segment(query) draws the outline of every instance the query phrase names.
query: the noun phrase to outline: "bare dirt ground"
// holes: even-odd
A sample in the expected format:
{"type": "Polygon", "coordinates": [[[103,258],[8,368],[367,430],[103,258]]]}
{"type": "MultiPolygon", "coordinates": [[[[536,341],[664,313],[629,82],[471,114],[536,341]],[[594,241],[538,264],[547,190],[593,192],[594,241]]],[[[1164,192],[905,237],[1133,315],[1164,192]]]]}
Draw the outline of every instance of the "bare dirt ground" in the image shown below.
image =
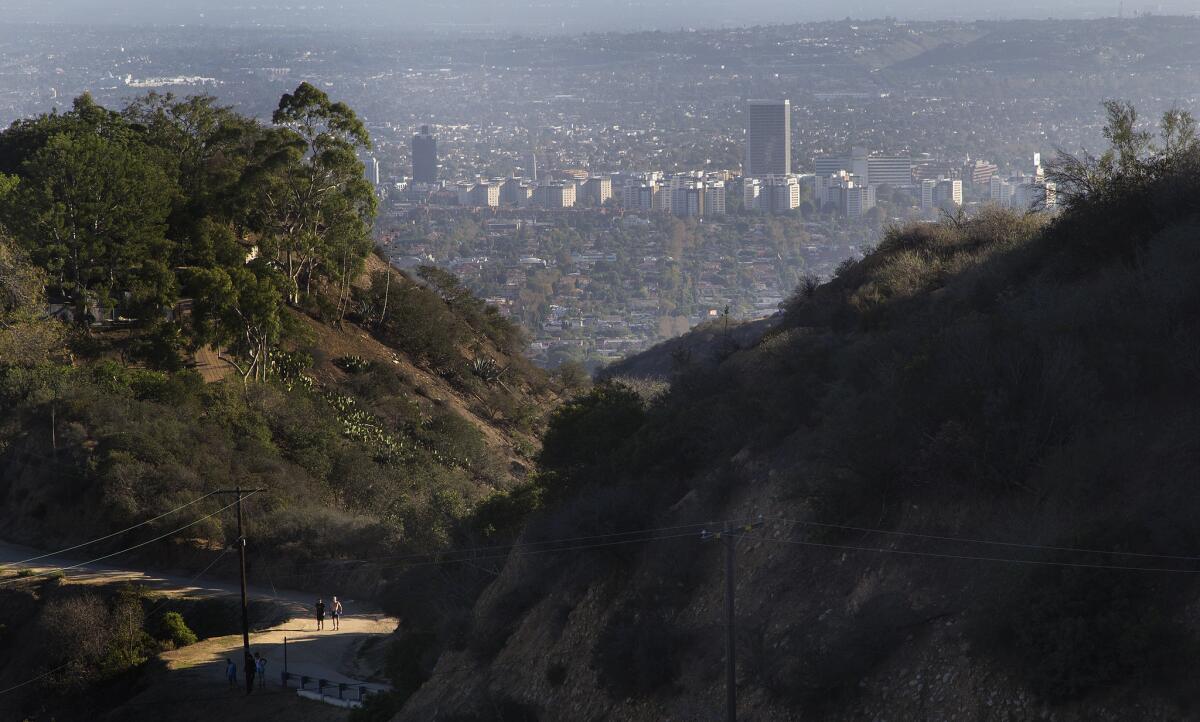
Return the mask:
{"type": "MultiPolygon", "coordinates": [[[[231,690],[225,677],[226,659],[231,657],[238,666],[239,682],[244,681],[241,635],[216,637],[161,655],[148,679],[149,687],[107,718],[112,720],[141,719],[192,721],[197,720],[344,720],[348,713],[332,706],[298,698],[294,689],[286,690],[281,685],[286,638],[288,671],[332,682],[363,685],[376,692],[387,687],[378,682],[383,672],[375,668],[379,655],[365,653],[383,641],[395,628],[398,621],[353,600],[343,600],[346,613],[335,632],[331,619],[327,616],[324,631],[318,631],[312,609],[319,593],[248,587],[248,598],[270,602],[286,611],[287,621],[269,628],[250,632],[251,649],[267,659],[266,687],[246,696],[243,684],[231,690]]],[[[65,584],[102,584],[135,583],[166,595],[193,598],[228,596],[236,598],[240,591],[237,582],[200,579],[115,566],[91,565],[66,571],[65,584]]],[[[0,573],[7,577],[16,569],[12,563],[38,555],[37,551],[0,542],[0,573]]],[[[38,573],[75,564],[69,560],[53,558],[22,565],[38,573]]],[[[323,596],[328,607],[332,597],[323,596]]]]}

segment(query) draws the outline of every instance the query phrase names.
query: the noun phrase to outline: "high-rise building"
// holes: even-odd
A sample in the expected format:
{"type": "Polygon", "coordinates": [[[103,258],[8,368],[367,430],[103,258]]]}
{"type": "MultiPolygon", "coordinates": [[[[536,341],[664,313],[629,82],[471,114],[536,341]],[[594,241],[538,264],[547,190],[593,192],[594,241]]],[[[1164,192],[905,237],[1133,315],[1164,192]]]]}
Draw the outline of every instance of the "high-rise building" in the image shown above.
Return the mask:
{"type": "Polygon", "coordinates": [[[413,179],[414,183],[435,184],[438,180],[437,142],[436,137],[432,134],[429,126],[425,125],[412,139],[412,151],[413,179]]]}
{"type": "Polygon", "coordinates": [[[530,184],[521,179],[515,178],[508,178],[500,185],[500,202],[507,205],[518,206],[524,206],[528,204],[533,194],[533,189],[530,184]]]}
{"type": "Polygon", "coordinates": [[[842,171],[850,172],[850,160],[844,156],[824,155],[814,157],[813,164],[816,177],[827,177],[838,173],[842,171]]]}
{"type": "Polygon", "coordinates": [[[365,164],[365,168],[368,180],[375,186],[380,186],[382,181],[381,174],[381,167],[378,158],[371,156],[365,164]]]}
{"type": "Polygon", "coordinates": [[[860,218],[876,205],[875,190],[874,186],[857,185],[851,182],[845,190],[845,215],[850,218],[860,218]]]}
{"type": "Polygon", "coordinates": [[[870,156],[868,160],[868,171],[863,184],[875,186],[886,184],[895,187],[907,187],[913,184],[912,174],[913,164],[910,156],[870,156]]]}
{"type": "Polygon", "coordinates": [[[771,175],[763,178],[762,193],[759,200],[759,207],[772,213],[780,214],[789,212],[798,208],[800,204],[800,186],[799,179],[793,175],[771,175]]]}
{"type": "Polygon", "coordinates": [[[743,206],[746,211],[760,210],[760,199],[763,189],[761,180],[753,178],[743,178],[743,206]]]}
{"type": "Polygon", "coordinates": [[[921,181],[920,208],[922,212],[928,213],[932,212],[935,206],[935,193],[938,183],[937,179],[925,179],[921,181]]]}
{"type": "Polygon", "coordinates": [[[672,212],[678,217],[699,217],[705,215],[705,185],[702,180],[688,179],[673,185],[672,194],[672,212]]]}
{"type": "Polygon", "coordinates": [[[587,179],[583,185],[583,193],[585,197],[590,199],[596,207],[603,206],[613,195],[611,178],[606,176],[594,176],[587,179]]]}
{"type": "Polygon", "coordinates": [[[704,216],[718,216],[725,215],[726,211],[726,187],[724,181],[711,181],[706,184],[704,203],[704,216]]]}
{"type": "Polygon", "coordinates": [[[975,188],[988,188],[992,179],[997,173],[999,169],[995,164],[980,160],[977,160],[964,166],[962,173],[962,179],[971,186],[975,188]]]}
{"type": "Polygon", "coordinates": [[[556,209],[573,208],[576,203],[577,188],[574,182],[549,182],[538,185],[534,193],[533,199],[535,203],[549,209],[556,209]]]}
{"type": "Polygon", "coordinates": [[[913,185],[913,162],[910,156],[892,156],[872,155],[862,148],[853,148],[850,156],[823,155],[814,158],[813,164],[817,178],[826,178],[844,171],[857,177],[860,184],[876,186],[886,184],[896,187],[907,187],[913,185]]]}
{"type": "MultiPolygon", "coordinates": [[[[962,181],[958,179],[943,179],[935,180],[932,195],[932,208],[950,211],[962,206],[963,202],[962,189],[962,181]]],[[[923,194],[922,200],[924,209],[924,184],[922,188],[923,194]]]]}
{"type": "Polygon", "coordinates": [[[790,100],[751,100],[747,102],[746,160],[742,175],[750,177],[763,177],[769,175],[786,175],[791,173],[791,111],[790,100]]]}
{"type": "Polygon", "coordinates": [[[656,209],[656,199],[661,191],[655,181],[641,181],[626,184],[623,189],[622,198],[623,207],[631,211],[650,212],[656,209]]]}
{"type": "Polygon", "coordinates": [[[994,176],[990,179],[989,186],[989,201],[1004,207],[1008,207],[1012,205],[1014,190],[1013,184],[1005,180],[999,176],[994,176]]]}
{"type": "Polygon", "coordinates": [[[469,205],[477,207],[498,207],[500,202],[501,185],[494,183],[482,182],[474,185],[469,194],[469,205]]]}

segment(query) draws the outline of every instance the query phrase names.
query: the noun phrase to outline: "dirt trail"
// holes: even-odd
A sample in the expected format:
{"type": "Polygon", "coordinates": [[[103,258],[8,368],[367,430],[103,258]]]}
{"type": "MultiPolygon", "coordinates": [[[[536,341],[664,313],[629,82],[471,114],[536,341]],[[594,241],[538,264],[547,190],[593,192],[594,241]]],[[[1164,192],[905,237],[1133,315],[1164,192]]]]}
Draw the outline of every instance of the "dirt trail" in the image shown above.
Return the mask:
{"type": "MultiPolygon", "coordinates": [[[[396,627],[398,621],[352,599],[343,599],[346,614],[335,631],[330,617],[326,618],[324,631],[317,631],[312,608],[319,594],[289,590],[275,590],[252,585],[247,588],[249,599],[269,601],[284,608],[290,617],[283,624],[250,633],[251,650],[267,658],[267,692],[282,693],[280,674],[284,667],[284,639],[287,638],[288,671],[335,683],[360,684],[378,692],[388,686],[370,680],[379,678],[379,670],[366,668],[364,650],[383,641],[396,627]]],[[[167,673],[160,682],[173,690],[188,690],[200,694],[219,693],[228,687],[225,678],[225,659],[232,658],[238,666],[239,680],[243,675],[241,635],[230,635],[210,639],[161,655],[167,673]]],[[[65,583],[92,584],[136,583],[163,594],[190,598],[237,597],[240,592],[238,583],[96,564],[66,571],[65,583]]],[[[38,551],[0,542],[0,576],[11,578],[14,562],[40,555],[38,551]]],[[[49,558],[21,566],[39,573],[78,563],[74,560],[49,558]]],[[[327,608],[331,607],[331,597],[324,596],[327,608]]]]}

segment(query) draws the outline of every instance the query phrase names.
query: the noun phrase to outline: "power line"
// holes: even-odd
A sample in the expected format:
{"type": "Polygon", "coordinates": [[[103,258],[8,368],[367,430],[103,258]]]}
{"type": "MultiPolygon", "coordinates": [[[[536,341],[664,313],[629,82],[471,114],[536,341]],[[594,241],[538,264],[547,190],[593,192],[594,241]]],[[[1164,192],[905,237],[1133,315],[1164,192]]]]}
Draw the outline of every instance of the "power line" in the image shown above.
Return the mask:
{"type": "MultiPolygon", "coordinates": [[[[376,567],[378,571],[399,568],[415,568],[424,566],[506,559],[513,556],[526,556],[536,554],[575,551],[676,538],[699,537],[702,528],[712,526],[714,521],[692,524],[589,536],[546,540],[519,544],[425,553],[399,557],[381,557],[380,560],[408,560],[401,563],[376,567]],[[637,538],[621,539],[601,543],[560,546],[522,550],[535,544],[567,544],[574,542],[634,535],[643,535],[637,538]],[[680,530],[682,529],[696,529],[686,533],[663,535],[659,532],[680,530]],[[481,551],[505,552],[480,556],[472,555],[481,551]],[[436,558],[451,555],[473,554],[456,558],[436,558]]],[[[312,573],[297,573],[274,578],[289,579],[311,576],[312,573]]],[[[373,560],[362,559],[349,561],[373,564],[373,560]]],[[[321,562],[310,562],[313,566],[321,562]]]]}
{"type": "Polygon", "coordinates": [[[75,550],[101,542],[123,534],[156,521],[197,503],[211,496],[211,492],[171,510],[116,532],[69,547],[19,561],[0,564],[0,570],[10,567],[24,565],[29,563],[75,550]]]}
{"type": "Polygon", "coordinates": [[[600,548],[604,548],[633,543],[642,543],[681,538],[699,538],[698,532],[667,535],[661,535],[643,538],[622,540],[600,543],[524,551],[514,551],[509,554],[500,554],[491,556],[475,557],[468,557],[461,559],[438,560],[408,565],[381,566],[380,570],[402,567],[412,568],[422,566],[499,559],[506,559],[512,557],[529,556],[537,554],[587,550],[600,548]]]}
{"type": "Polygon", "coordinates": [[[388,561],[402,561],[412,559],[421,559],[449,554],[472,554],[480,552],[503,551],[539,545],[596,540],[665,531],[702,528],[723,524],[725,521],[706,521],[689,524],[575,537],[524,542],[502,545],[485,546],[401,555],[372,557],[341,560],[329,560],[329,563],[351,564],[356,563],[374,563],[388,561]]]}
{"type": "MultiPolygon", "coordinates": [[[[215,516],[237,504],[236,500],[212,513],[199,518],[176,529],[130,547],[86,561],[67,566],[61,567],[30,575],[26,578],[46,576],[93,564],[148,545],[171,536],[215,516]]],[[[14,579],[0,581],[0,586],[13,581],[14,579]]],[[[248,493],[247,497],[253,495],[248,493]]]]}
{"type": "Polygon", "coordinates": [[[0,691],[0,695],[3,695],[33,683],[53,674],[69,666],[72,662],[68,662],[46,672],[0,691]]]}
{"type": "Polygon", "coordinates": [[[1190,574],[1200,574],[1200,569],[1187,569],[1152,567],[1142,567],[1091,563],[1025,559],[1002,557],[950,554],[944,553],[837,544],[791,539],[774,539],[767,537],[746,537],[763,541],[846,551],[870,552],[942,559],[1020,564],[1028,565],[1126,571],[1190,574]]]}
{"type": "Polygon", "coordinates": [[[1184,561],[1200,561],[1200,556],[1131,552],[1073,547],[1057,546],[951,536],[870,528],[813,521],[786,519],[779,517],[767,517],[767,521],[776,521],[799,525],[858,532],[972,544],[1002,546],[1015,548],[1087,554],[1095,554],[1184,561]]]}
{"type": "MultiPolygon", "coordinates": [[[[189,580],[185,586],[191,586],[195,584],[200,577],[201,577],[220,561],[221,561],[230,550],[226,547],[219,555],[202,570],[189,580]]],[[[161,601],[146,614],[147,618],[151,617],[172,599],[168,593],[164,593],[161,601]]]]}

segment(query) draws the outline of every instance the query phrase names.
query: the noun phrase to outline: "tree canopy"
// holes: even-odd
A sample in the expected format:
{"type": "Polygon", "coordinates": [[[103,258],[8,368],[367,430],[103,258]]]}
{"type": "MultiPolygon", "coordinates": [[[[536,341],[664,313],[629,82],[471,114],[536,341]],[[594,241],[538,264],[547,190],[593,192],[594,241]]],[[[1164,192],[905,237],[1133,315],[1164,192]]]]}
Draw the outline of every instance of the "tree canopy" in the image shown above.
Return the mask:
{"type": "Polygon", "coordinates": [[[119,112],[100,107],[88,94],[76,99],[71,110],[19,121],[0,133],[0,222],[14,237],[6,258],[18,255],[43,269],[46,293],[68,302],[81,326],[111,316],[145,327],[160,325],[181,298],[197,298],[189,323],[176,322],[180,344],[216,343],[244,359],[246,376],[270,373],[269,359],[283,332],[279,319],[283,304],[303,305],[319,284],[330,284],[342,300],[371,247],[370,230],[377,202],[357,154],[372,142],[353,110],[306,82],[284,95],[270,125],[241,115],[207,95],[185,98],[153,93],[137,99],[119,112]]]}

